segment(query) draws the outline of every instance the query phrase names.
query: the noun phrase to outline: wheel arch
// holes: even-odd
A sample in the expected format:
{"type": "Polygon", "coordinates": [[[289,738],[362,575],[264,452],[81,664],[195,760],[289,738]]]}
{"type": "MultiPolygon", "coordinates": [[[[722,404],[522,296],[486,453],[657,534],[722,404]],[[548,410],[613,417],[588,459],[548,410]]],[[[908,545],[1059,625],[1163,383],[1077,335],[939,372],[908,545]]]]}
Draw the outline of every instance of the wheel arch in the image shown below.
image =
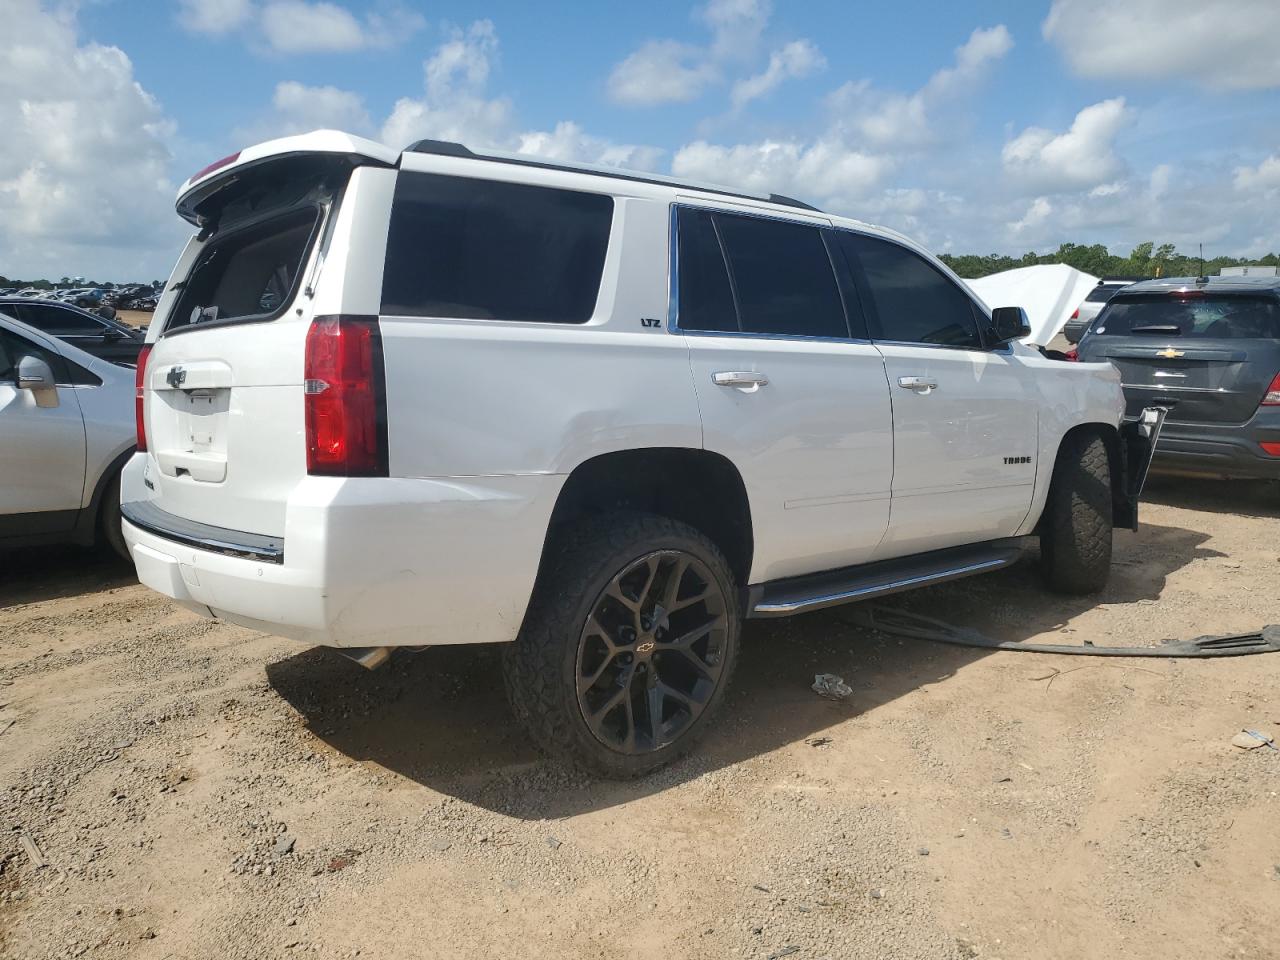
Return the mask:
{"type": "MultiPolygon", "coordinates": [[[[1135,507],[1124,497],[1124,461],[1123,446],[1118,428],[1113,423],[1090,421],[1077,424],[1068,429],[1060,438],[1055,454],[1052,474],[1046,488],[1052,485],[1052,477],[1056,472],[1063,451],[1071,440],[1081,436],[1095,436],[1101,438],[1107,450],[1111,486],[1113,526],[1132,529],[1136,524],[1135,507]]],[[[1039,532],[1043,518],[1043,512],[1036,525],[1036,532],[1039,532]]]]}
{"type": "Polygon", "coordinates": [[[131,442],[128,446],[116,454],[96,477],[93,493],[88,504],[82,508],[76,522],[72,538],[76,543],[86,546],[92,546],[97,540],[102,497],[111,480],[120,473],[135,451],[135,445],[131,442]]]}
{"type": "Polygon", "coordinates": [[[539,575],[545,566],[557,532],[577,519],[614,510],[627,509],[667,516],[696,528],[713,540],[724,554],[740,586],[747,584],[754,551],[754,538],[747,490],[737,467],[723,455],[698,448],[676,447],[649,447],[607,452],[587,459],[573,468],[560,490],[551,515],[539,565],[539,575]]]}

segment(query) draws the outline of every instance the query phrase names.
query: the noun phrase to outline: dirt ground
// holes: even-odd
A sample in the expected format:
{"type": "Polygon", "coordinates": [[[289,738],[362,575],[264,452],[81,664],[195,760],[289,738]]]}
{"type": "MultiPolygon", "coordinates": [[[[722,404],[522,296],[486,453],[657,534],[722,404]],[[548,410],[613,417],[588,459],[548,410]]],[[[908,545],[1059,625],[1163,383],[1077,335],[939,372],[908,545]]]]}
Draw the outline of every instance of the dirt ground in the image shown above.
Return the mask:
{"type": "MultiPolygon", "coordinates": [[[[0,956],[16,958],[510,957],[533,958],[1263,958],[1280,956],[1280,752],[1229,745],[1242,727],[1280,733],[1280,655],[1224,660],[1102,659],[973,650],[891,639],[849,625],[845,610],[747,626],[743,657],[723,720],[695,756],[637,784],[592,783],[536,755],[506,712],[492,649],[436,648],[368,674],[332,654],[196,618],[137,585],[126,567],[69,549],[0,557],[0,956]],[[855,690],[846,702],[821,700],[808,687],[819,670],[842,674],[855,690]]],[[[1280,619],[1280,491],[1267,487],[1160,479],[1151,487],[1140,534],[1119,533],[1112,586],[1098,599],[1060,599],[1041,590],[1033,564],[900,597],[897,603],[1013,640],[1153,644],[1164,638],[1249,630],[1280,619]]]]}

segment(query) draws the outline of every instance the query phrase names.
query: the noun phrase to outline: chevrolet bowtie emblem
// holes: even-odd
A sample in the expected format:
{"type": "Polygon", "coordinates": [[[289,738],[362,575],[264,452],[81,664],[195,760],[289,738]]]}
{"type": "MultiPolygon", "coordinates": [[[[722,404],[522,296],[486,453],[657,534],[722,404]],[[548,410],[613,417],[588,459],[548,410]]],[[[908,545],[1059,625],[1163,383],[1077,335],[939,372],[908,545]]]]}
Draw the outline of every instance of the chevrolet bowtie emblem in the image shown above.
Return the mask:
{"type": "Polygon", "coordinates": [[[1171,347],[1169,347],[1159,351],[1155,354],[1157,357],[1173,359],[1183,357],[1186,352],[1176,350],[1171,347]]]}
{"type": "Polygon", "coordinates": [[[169,370],[166,377],[166,381],[169,386],[175,389],[180,388],[186,380],[186,372],[184,368],[180,366],[175,366],[169,370]]]}

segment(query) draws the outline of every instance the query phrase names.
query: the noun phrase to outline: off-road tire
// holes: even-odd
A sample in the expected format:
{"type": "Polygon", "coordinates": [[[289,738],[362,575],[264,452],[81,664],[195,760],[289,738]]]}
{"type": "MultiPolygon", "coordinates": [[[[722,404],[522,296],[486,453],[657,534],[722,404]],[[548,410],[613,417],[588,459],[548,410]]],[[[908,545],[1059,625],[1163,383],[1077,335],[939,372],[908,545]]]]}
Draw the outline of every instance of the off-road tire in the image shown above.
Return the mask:
{"type": "Polygon", "coordinates": [[[118,473],[103,490],[98,513],[98,530],[101,543],[105,543],[116,555],[129,562],[131,557],[123,535],[120,505],[120,477],[118,473]]]}
{"type": "Polygon", "coordinates": [[[576,523],[552,533],[545,562],[517,640],[505,647],[502,662],[505,687],[515,719],[546,754],[610,780],[637,778],[688,753],[719,711],[737,659],[741,614],[737,588],[730,566],[717,546],[699,530],[664,516],[620,511],[576,523]],[[693,555],[711,571],[726,599],[727,622],[720,679],[701,714],[675,740],[647,753],[625,755],[610,748],[592,734],[578,702],[576,683],[578,644],[587,619],[603,590],[617,574],[640,557],[657,550],[679,550],[693,555]]]}
{"type": "Polygon", "coordinates": [[[1047,585],[1056,592],[1079,595],[1099,592],[1106,584],[1110,571],[1112,550],[1113,510],[1109,456],[1104,440],[1097,435],[1079,434],[1068,437],[1062,444],[1056,461],[1040,530],[1042,570],[1047,585]]]}

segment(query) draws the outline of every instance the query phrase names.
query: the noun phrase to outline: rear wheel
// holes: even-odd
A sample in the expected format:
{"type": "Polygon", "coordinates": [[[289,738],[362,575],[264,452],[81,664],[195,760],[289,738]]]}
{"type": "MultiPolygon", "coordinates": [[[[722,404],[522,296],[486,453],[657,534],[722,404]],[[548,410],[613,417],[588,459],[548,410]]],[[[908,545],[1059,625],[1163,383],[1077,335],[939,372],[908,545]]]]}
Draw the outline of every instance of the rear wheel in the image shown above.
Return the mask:
{"type": "Polygon", "coordinates": [[[546,752],[606,777],[637,777],[687,752],[720,707],[736,660],[740,616],[733,577],[719,549],[698,530],[662,516],[620,513],[576,526],[554,544],[555,555],[542,575],[519,638],[504,651],[504,676],[514,715],[546,752]]]}
{"type": "Polygon", "coordinates": [[[120,477],[117,473],[103,490],[99,511],[99,533],[103,541],[119,556],[127,561],[132,559],[123,536],[120,506],[120,477]]]}
{"type": "Polygon", "coordinates": [[[1109,578],[1112,549],[1112,502],[1110,465],[1106,444],[1097,435],[1077,434],[1064,440],[1058,455],[1042,520],[1040,536],[1043,574],[1050,589],[1069,594],[1088,594],[1101,590],[1109,578]]]}

